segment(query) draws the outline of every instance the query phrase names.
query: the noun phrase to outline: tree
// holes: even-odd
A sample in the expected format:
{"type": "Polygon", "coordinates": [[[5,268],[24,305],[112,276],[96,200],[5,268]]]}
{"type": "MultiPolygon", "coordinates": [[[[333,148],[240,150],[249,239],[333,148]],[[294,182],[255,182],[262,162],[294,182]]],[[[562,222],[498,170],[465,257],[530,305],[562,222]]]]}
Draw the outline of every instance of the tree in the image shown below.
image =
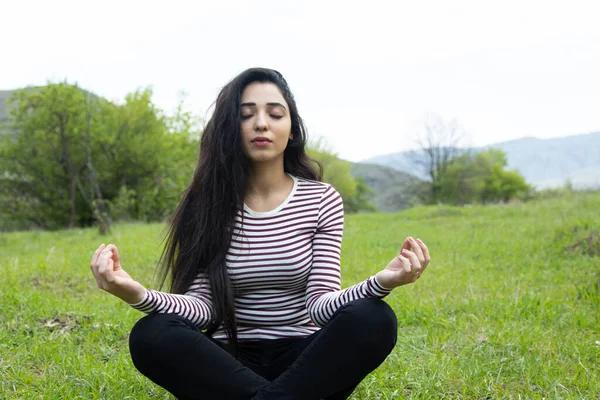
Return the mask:
{"type": "Polygon", "coordinates": [[[180,107],[174,116],[168,118],[152,103],[150,90],[141,90],[128,95],[123,104],[112,103],[84,91],[75,85],[61,83],[17,91],[12,99],[9,129],[15,134],[3,135],[0,140],[0,170],[5,173],[0,179],[0,203],[3,209],[0,219],[5,227],[20,228],[37,227],[48,229],[89,225],[97,221],[102,231],[108,231],[111,217],[151,220],[162,220],[176,205],[192,174],[197,160],[200,130],[195,117],[180,107]]]}
{"type": "Polygon", "coordinates": [[[377,207],[369,199],[373,193],[373,192],[365,183],[361,178],[355,177],[356,184],[356,188],[355,195],[349,198],[345,203],[345,208],[350,212],[370,211],[373,212],[377,211],[377,207]]]}
{"type": "MultiPolygon", "coordinates": [[[[491,161],[489,169],[484,181],[484,186],[480,196],[482,203],[497,202],[507,202],[512,199],[518,197],[523,197],[532,190],[531,186],[527,184],[524,177],[516,170],[505,170],[508,164],[506,155],[503,151],[495,149],[489,149],[487,154],[491,161]]],[[[484,157],[487,153],[481,153],[484,157]]]]}
{"type": "Polygon", "coordinates": [[[446,168],[450,165],[450,161],[460,153],[459,145],[464,136],[464,132],[457,122],[453,120],[446,122],[437,114],[429,114],[424,118],[423,125],[423,131],[417,140],[420,152],[413,152],[413,157],[415,162],[423,171],[429,179],[430,183],[430,188],[426,202],[436,203],[440,200],[441,184],[441,178],[446,172],[446,168]]]}
{"type": "Polygon", "coordinates": [[[438,201],[443,203],[461,205],[475,203],[484,203],[506,201],[525,194],[530,190],[530,186],[525,182],[525,178],[516,171],[506,171],[507,161],[504,151],[496,149],[488,149],[477,152],[465,152],[449,161],[444,168],[444,173],[440,176],[439,193],[438,201]]]}
{"type": "Polygon", "coordinates": [[[444,165],[443,172],[439,177],[438,186],[437,201],[442,203],[460,205],[475,203],[479,201],[479,194],[483,187],[483,180],[485,176],[485,167],[482,168],[475,153],[469,152],[454,157],[444,165]]]}
{"type": "Polygon", "coordinates": [[[98,99],[87,94],[84,104],[84,108],[86,115],[86,126],[84,142],[85,154],[85,166],[87,170],[86,176],[89,187],[89,196],[86,195],[86,191],[78,178],[78,186],[82,196],[93,211],[93,215],[97,220],[99,224],[99,230],[102,235],[110,232],[110,219],[107,205],[103,198],[102,192],[96,171],[92,161],[91,126],[95,111],[97,111],[98,99]]]}
{"type": "Polygon", "coordinates": [[[86,163],[83,150],[82,134],[86,126],[86,113],[81,105],[84,101],[84,93],[75,86],[62,83],[39,88],[17,91],[10,102],[12,106],[10,118],[11,129],[17,133],[3,136],[0,149],[5,177],[2,182],[3,196],[3,206],[17,217],[21,217],[42,227],[49,228],[62,226],[73,227],[77,222],[78,208],[82,205],[78,202],[77,191],[77,181],[86,163]]]}
{"type": "Polygon", "coordinates": [[[319,143],[310,147],[308,151],[309,156],[318,161],[322,164],[324,173],[323,177],[323,181],[332,184],[340,194],[344,201],[344,207],[347,212],[372,211],[377,209],[369,200],[370,190],[362,180],[354,178],[351,173],[351,163],[341,159],[335,154],[326,149],[324,145],[319,143]]]}

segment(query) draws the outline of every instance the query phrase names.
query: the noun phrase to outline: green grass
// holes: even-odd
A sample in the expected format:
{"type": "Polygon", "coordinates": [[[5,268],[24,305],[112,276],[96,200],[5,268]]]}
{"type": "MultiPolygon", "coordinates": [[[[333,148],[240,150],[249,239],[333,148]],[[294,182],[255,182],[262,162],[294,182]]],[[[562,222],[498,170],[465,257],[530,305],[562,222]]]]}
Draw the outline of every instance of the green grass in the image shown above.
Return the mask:
{"type": "MultiPolygon", "coordinates": [[[[393,257],[406,235],[418,236],[429,245],[433,261],[418,283],[395,290],[387,299],[397,313],[400,328],[397,346],[385,363],[362,382],[352,399],[451,398],[495,399],[510,398],[600,398],[600,194],[587,193],[520,204],[480,207],[421,207],[394,214],[348,215],[343,247],[343,285],[353,284],[377,272],[393,257]]],[[[126,270],[145,285],[152,286],[153,269],[159,254],[161,225],[125,224],[115,226],[110,237],[101,236],[93,229],[52,232],[16,232],[0,236],[0,398],[14,399],[146,399],[170,399],[168,394],[136,372],[130,360],[127,345],[128,331],[142,314],[98,289],[88,267],[92,252],[101,242],[118,244],[126,270]]]]}

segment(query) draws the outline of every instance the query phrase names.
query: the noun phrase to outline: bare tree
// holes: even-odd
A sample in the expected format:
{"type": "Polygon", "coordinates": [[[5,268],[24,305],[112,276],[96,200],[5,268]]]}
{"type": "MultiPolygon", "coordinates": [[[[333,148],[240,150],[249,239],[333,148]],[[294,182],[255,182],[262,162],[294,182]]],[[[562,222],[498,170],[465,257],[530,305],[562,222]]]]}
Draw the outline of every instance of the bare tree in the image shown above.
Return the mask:
{"type": "Polygon", "coordinates": [[[425,175],[429,178],[430,190],[426,192],[429,202],[437,202],[439,198],[440,188],[440,181],[450,161],[460,153],[459,145],[461,144],[465,136],[464,131],[454,118],[448,122],[444,121],[438,114],[430,113],[425,116],[423,120],[423,132],[418,136],[417,143],[419,150],[413,153],[414,162],[421,168],[425,175]]]}

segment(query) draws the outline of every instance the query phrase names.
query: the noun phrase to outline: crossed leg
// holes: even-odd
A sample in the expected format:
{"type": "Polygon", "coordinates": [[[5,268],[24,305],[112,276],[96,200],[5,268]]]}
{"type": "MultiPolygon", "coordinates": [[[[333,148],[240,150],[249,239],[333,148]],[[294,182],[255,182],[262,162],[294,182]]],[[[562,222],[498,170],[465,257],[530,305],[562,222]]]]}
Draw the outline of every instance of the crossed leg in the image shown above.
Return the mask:
{"type": "Polygon", "coordinates": [[[332,318],[320,331],[299,341],[296,354],[275,372],[276,377],[271,382],[255,372],[243,358],[236,359],[217,342],[207,336],[188,320],[174,314],[151,314],[141,319],[134,327],[130,336],[130,349],[134,365],[142,373],[180,399],[283,400],[316,400],[320,399],[335,400],[346,399],[365,376],[382,363],[395,345],[397,334],[396,318],[391,308],[380,299],[361,299],[346,304],[338,309],[332,318]]]}

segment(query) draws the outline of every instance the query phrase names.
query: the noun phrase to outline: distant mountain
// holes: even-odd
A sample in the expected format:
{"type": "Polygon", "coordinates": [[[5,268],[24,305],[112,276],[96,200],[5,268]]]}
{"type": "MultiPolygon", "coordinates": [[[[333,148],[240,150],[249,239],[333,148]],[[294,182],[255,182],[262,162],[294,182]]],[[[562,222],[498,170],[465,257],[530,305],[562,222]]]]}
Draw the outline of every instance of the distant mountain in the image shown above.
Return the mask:
{"type": "MultiPolygon", "coordinates": [[[[600,131],[586,134],[549,139],[541,139],[529,137],[494,144],[480,148],[470,149],[475,151],[490,148],[497,148],[503,150],[507,155],[508,169],[517,169],[526,179],[530,183],[539,188],[547,188],[563,186],[568,180],[576,188],[591,188],[600,187],[600,131]]],[[[393,168],[397,170],[413,174],[422,179],[427,179],[423,171],[418,170],[416,160],[424,154],[419,151],[408,151],[373,157],[360,163],[377,164],[393,168]]]]}

